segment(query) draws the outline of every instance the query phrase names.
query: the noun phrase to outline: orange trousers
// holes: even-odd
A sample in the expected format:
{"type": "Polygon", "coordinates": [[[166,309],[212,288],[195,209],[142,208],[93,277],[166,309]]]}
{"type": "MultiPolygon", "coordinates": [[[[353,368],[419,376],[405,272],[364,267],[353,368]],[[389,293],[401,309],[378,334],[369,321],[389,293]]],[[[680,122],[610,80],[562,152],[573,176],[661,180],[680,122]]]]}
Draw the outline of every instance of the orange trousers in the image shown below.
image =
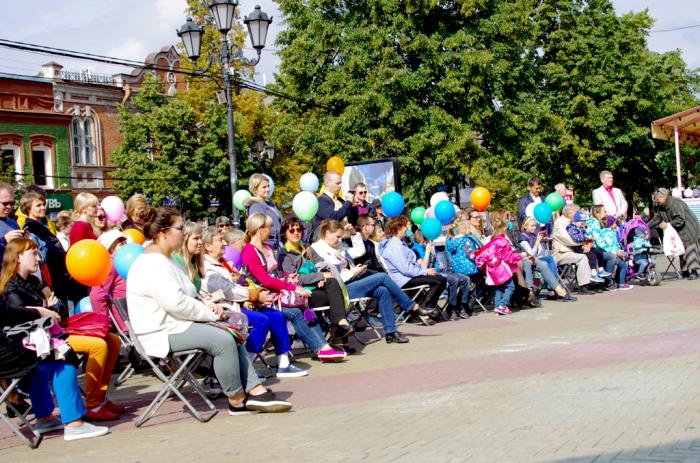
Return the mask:
{"type": "Polygon", "coordinates": [[[92,337],[92,336],[70,335],[67,340],[68,343],[75,352],[87,356],[85,402],[88,410],[98,407],[105,399],[108,391],[112,373],[119,355],[121,344],[120,338],[115,333],[108,333],[105,338],[92,337]]]}

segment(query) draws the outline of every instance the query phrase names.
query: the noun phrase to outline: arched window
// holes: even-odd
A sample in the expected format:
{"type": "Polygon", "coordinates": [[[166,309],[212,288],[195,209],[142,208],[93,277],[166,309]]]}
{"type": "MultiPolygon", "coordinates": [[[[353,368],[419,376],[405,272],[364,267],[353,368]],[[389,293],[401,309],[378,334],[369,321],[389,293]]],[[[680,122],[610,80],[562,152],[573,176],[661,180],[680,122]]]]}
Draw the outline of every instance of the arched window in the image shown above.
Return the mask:
{"type": "Polygon", "coordinates": [[[23,144],[21,135],[17,134],[2,134],[0,137],[0,175],[4,181],[11,183],[23,184],[23,180],[24,164],[23,166],[22,148],[23,144]],[[16,173],[13,178],[12,172],[16,173]]]}
{"type": "Polygon", "coordinates": [[[33,175],[35,184],[48,188],[54,188],[55,183],[54,180],[54,138],[50,136],[37,134],[37,135],[30,135],[31,162],[33,175]]]}
{"type": "Polygon", "coordinates": [[[92,117],[79,117],[77,116],[72,119],[71,130],[72,128],[72,143],[73,161],[74,165],[97,165],[95,143],[95,132],[94,121],[92,117]]]}

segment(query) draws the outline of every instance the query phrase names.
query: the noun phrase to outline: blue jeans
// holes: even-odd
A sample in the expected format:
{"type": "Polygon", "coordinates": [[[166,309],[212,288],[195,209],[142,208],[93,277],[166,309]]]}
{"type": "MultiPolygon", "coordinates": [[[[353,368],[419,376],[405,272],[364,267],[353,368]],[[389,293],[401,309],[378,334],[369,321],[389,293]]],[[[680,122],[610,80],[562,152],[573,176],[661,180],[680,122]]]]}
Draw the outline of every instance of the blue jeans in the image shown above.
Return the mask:
{"type": "Polygon", "coordinates": [[[495,287],[494,303],[495,307],[505,306],[507,307],[509,305],[511,297],[514,291],[514,284],[512,278],[507,282],[495,287]]]}
{"type": "Polygon", "coordinates": [[[540,272],[543,280],[550,289],[554,290],[559,285],[556,261],[553,256],[542,256],[537,258],[536,263],[536,270],[540,272]]]}
{"type": "Polygon", "coordinates": [[[318,353],[326,343],[326,340],[320,327],[316,324],[313,328],[308,325],[301,310],[297,308],[282,308],[282,312],[287,320],[291,322],[297,335],[301,340],[309,349],[312,353],[318,353]]]}
{"type": "Polygon", "coordinates": [[[638,269],[637,273],[640,275],[645,275],[646,270],[649,264],[649,260],[645,259],[641,259],[636,261],[637,266],[638,264],[638,269]]]}
{"type": "Polygon", "coordinates": [[[382,316],[382,323],[385,334],[396,332],[396,316],[393,311],[393,298],[404,311],[408,311],[413,307],[414,303],[393,281],[386,273],[376,273],[359,280],[350,283],[346,285],[349,298],[352,299],[371,296],[377,300],[380,312],[382,316]]]}
{"type": "Polygon", "coordinates": [[[272,342],[275,348],[275,354],[280,355],[286,353],[291,349],[289,332],[287,326],[287,321],[284,313],[270,308],[265,308],[259,311],[244,309],[241,310],[248,318],[251,328],[246,343],[246,351],[253,353],[260,353],[265,343],[268,332],[270,333],[272,342]]]}
{"type": "Polygon", "coordinates": [[[469,285],[470,281],[468,276],[463,274],[450,272],[441,272],[440,274],[446,278],[447,282],[448,304],[451,306],[457,306],[460,302],[464,308],[468,304],[469,298],[469,285]],[[460,293],[462,297],[459,297],[460,293]]]}
{"type": "Polygon", "coordinates": [[[628,266],[626,259],[617,256],[618,285],[619,284],[624,284],[626,281],[628,266]]]}
{"type": "Polygon", "coordinates": [[[527,288],[530,289],[535,287],[534,283],[533,266],[531,262],[528,258],[525,258],[520,261],[523,263],[523,272],[527,288]]]}
{"type": "Polygon", "coordinates": [[[76,367],[71,364],[64,362],[49,361],[39,363],[29,378],[29,393],[36,418],[45,418],[51,415],[54,409],[54,404],[49,384],[50,381],[59,406],[62,424],[66,424],[80,419],[87,412],[84,403],[78,384],[76,367]]]}
{"type": "Polygon", "coordinates": [[[603,252],[603,263],[605,271],[610,272],[608,273],[614,274],[615,272],[615,265],[617,258],[618,257],[614,254],[609,252],[603,252]]]}

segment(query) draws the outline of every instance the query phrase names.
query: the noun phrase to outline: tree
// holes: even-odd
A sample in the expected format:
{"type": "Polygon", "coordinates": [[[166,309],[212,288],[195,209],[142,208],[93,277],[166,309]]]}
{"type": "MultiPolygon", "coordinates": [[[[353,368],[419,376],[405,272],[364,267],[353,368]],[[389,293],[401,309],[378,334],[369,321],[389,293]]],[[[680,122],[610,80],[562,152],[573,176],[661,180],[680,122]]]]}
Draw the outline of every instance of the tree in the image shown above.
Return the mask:
{"type": "Polygon", "coordinates": [[[467,0],[446,2],[430,0],[278,0],[288,26],[278,37],[282,62],[277,80],[278,89],[310,103],[274,100],[284,114],[275,129],[276,136],[300,166],[321,170],[327,157],[338,154],[347,161],[388,157],[400,157],[407,201],[424,204],[439,183],[453,183],[465,175],[493,191],[497,204],[513,207],[529,176],[540,175],[549,185],[565,180],[579,191],[589,190],[597,183],[598,171],[606,167],[616,172],[616,182],[628,191],[648,191],[661,173],[656,157],[659,147],[650,139],[650,121],[697,103],[692,91],[698,76],[688,71],[677,53],[654,54],[646,48],[646,33],[653,23],[646,12],[617,17],[609,0],[467,0]]]}

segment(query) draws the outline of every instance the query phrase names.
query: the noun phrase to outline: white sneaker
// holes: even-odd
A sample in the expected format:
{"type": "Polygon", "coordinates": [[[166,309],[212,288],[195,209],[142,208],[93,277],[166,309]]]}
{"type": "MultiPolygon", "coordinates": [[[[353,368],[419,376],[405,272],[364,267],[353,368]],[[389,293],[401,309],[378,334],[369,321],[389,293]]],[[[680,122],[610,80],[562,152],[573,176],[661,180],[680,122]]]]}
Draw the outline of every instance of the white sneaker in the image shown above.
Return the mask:
{"type": "Polygon", "coordinates": [[[83,424],[79,426],[65,426],[64,431],[64,440],[67,441],[85,439],[102,436],[109,432],[109,428],[105,426],[96,426],[84,421],[83,424]]]}

